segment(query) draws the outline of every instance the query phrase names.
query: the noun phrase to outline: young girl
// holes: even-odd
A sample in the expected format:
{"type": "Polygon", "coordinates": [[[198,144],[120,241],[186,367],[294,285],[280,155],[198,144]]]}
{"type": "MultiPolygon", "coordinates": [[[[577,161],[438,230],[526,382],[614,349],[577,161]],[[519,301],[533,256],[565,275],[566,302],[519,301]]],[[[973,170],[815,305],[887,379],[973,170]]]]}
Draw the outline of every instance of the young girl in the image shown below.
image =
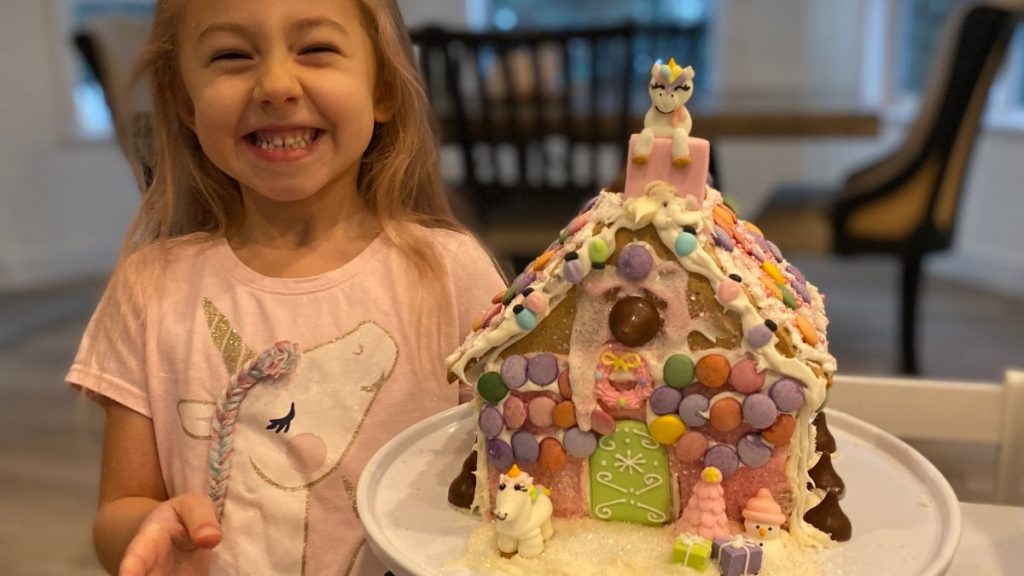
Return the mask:
{"type": "Polygon", "coordinates": [[[443,357],[457,346],[503,283],[487,253],[452,221],[440,185],[435,148],[407,34],[394,0],[160,0],[142,67],[152,80],[158,150],[154,184],[147,192],[120,263],[85,336],[67,381],[101,399],[107,414],[99,508],[94,528],[96,549],[106,569],[124,574],[381,574],[385,571],[365,545],[355,506],[355,487],[365,462],[391,435],[457,401],[456,385],[447,382],[443,357]]]}

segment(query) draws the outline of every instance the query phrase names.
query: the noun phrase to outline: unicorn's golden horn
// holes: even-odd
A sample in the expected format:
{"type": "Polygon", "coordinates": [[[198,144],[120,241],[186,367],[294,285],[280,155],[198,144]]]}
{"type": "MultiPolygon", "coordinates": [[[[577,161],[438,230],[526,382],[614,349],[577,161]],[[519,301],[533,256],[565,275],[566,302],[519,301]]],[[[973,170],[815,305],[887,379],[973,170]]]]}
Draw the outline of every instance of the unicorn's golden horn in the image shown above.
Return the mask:
{"type": "Polygon", "coordinates": [[[214,344],[221,354],[228,372],[232,374],[237,370],[247,361],[256,355],[245,345],[238,333],[233,330],[228,320],[208,298],[203,298],[203,309],[214,344]]]}

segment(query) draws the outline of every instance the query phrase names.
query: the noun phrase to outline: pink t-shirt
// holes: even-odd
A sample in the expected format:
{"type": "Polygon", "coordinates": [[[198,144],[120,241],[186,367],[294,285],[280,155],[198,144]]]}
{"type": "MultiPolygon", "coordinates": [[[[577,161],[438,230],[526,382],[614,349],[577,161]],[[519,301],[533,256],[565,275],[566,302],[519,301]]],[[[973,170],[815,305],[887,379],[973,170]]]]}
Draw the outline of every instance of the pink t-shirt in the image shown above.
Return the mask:
{"type": "Polygon", "coordinates": [[[240,365],[282,340],[294,342],[301,353],[293,371],[279,379],[259,382],[242,398],[228,454],[230,470],[222,520],[225,536],[215,555],[214,574],[382,574],[383,569],[366,546],[355,508],[355,488],[365,463],[390,437],[420,420],[457,403],[457,385],[447,382],[444,358],[459,345],[492,296],[504,286],[488,255],[472,237],[450,231],[416,228],[416,241],[434,244],[444,263],[443,282],[432,301],[410,262],[383,234],[344,267],[311,278],[287,279],[262,276],[239,261],[224,239],[195,234],[169,244],[158,287],[138,289],[141,296],[123,305],[97,309],[67,379],[73,385],[107,397],[153,419],[163,478],[169,495],[207,491],[211,425],[216,403],[240,365]]]}

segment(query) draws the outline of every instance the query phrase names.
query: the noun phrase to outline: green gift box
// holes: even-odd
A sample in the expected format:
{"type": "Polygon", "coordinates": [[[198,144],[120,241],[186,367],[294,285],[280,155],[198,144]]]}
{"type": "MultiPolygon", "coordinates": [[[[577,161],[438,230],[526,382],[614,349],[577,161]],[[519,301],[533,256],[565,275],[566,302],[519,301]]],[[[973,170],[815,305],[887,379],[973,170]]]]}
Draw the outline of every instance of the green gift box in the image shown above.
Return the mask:
{"type": "Polygon", "coordinates": [[[702,571],[707,568],[711,556],[712,548],[712,541],[693,534],[683,533],[678,536],[673,545],[672,562],[681,564],[687,567],[702,571]]]}

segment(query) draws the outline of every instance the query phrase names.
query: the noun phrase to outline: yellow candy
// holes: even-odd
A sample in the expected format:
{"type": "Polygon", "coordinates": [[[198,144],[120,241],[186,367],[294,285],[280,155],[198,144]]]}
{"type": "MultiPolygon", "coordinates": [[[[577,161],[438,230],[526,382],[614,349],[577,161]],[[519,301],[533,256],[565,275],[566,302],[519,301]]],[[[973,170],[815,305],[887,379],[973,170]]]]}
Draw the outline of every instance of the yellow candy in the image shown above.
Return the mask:
{"type": "Polygon", "coordinates": [[[780,285],[785,284],[785,279],[777,267],[774,263],[766,260],[762,265],[763,270],[768,273],[775,282],[780,285]]]}
{"type": "Polygon", "coordinates": [[[651,435],[657,442],[667,445],[672,445],[686,432],[686,426],[677,415],[664,415],[657,418],[650,424],[649,429],[651,435]]]}

